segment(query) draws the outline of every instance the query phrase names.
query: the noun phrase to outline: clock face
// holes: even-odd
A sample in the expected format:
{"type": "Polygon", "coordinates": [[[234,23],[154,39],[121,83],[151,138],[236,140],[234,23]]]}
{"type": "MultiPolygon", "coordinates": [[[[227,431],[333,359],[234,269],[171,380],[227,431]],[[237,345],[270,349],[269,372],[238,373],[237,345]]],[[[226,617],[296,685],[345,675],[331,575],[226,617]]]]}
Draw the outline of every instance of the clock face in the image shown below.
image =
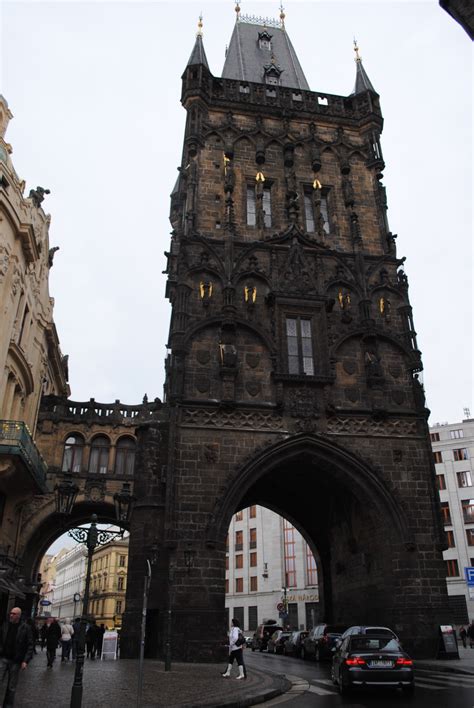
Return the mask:
{"type": "Polygon", "coordinates": [[[79,593],[75,593],[73,598],[74,600],[74,602],[79,602],[81,598],[80,594],[79,593]]]}

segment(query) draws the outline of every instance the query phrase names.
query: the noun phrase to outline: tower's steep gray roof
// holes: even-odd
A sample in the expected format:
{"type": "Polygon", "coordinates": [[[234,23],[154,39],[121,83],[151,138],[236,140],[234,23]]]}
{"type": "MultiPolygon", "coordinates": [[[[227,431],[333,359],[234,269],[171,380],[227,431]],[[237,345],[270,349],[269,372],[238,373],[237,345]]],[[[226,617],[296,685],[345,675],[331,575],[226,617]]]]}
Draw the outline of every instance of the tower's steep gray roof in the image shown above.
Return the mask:
{"type": "Polygon", "coordinates": [[[209,70],[209,66],[204,48],[202,36],[201,34],[197,34],[196,41],[194,46],[190,57],[188,61],[187,66],[197,65],[202,64],[209,70]]]}
{"type": "Polygon", "coordinates": [[[272,26],[268,27],[243,21],[237,21],[232,35],[222,74],[222,78],[259,83],[265,83],[265,68],[274,63],[280,73],[279,84],[283,86],[305,90],[309,90],[309,86],[288,35],[285,29],[272,26]],[[259,47],[259,34],[266,33],[271,36],[271,49],[259,47]]]}
{"type": "Polygon", "coordinates": [[[367,91],[372,91],[373,93],[377,93],[374,88],[363,66],[362,61],[358,56],[356,62],[356,78],[355,85],[353,91],[351,95],[355,95],[367,91]]]}

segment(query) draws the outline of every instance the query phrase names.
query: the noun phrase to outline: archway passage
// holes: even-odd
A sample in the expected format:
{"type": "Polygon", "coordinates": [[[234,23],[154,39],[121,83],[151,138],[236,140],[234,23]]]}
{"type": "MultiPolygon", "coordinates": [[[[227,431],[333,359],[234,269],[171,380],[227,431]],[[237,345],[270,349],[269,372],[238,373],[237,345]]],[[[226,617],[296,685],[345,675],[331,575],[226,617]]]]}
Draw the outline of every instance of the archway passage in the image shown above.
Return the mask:
{"type": "MultiPolygon", "coordinates": [[[[329,437],[306,433],[286,437],[254,448],[254,453],[243,458],[244,446],[229,447],[229,455],[239,453],[241,463],[230,465],[223,451],[201,466],[190,461],[194,440],[186,430],[180,438],[179,449],[185,452],[174,481],[174,497],[162,505],[157,498],[146,497],[132,516],[132,542],[142,549],[156,541],[162,545],[157,585],[151,588],[149,606],[162,618],[172,606],[173,657],[193,661],[217,658],[225,629],[225,567],[227,530],[234,512],[259,503],[285,516],[304,536],[319,561],[319,589],[322,620],[348,625],[367,623],[392,627],[415,656],[435,656],[438,625],[441,621],[446,592],[443,565],[436,531],[432,481],[426,473],[428,465],[402,471],[390,448],[403,445],[399,439],[379,441],[382,464],[376,466],[364,460],[363,453],[375,449],[374,440],[329,437]],[[190,471],[199,468],[199,478],[190,471]]],[[[139,625],[140,581],[143,577],[143,550],[131,555],[130,575],[137,578],[128,588],[124,635],[139,625]]],[[[156,439],[148,447],[147,437],[152,431],[142,431],[138,485],[148,485],[157,464],[156,439]]],[[[158,622],[156,648],[159,655],[167,629],[158,622]]],[[[198,450],[209,450],[214,443],[201,434],[198,450]]],[[[127,647],[127,655],[136,655],[135,639],[127,647]]]]}
{"type": "Polygon", "coordinates": [[[407,541],[407,524],[400,507],[389,493],[385,484],[357,457],[325,441],[309,435],[301,435],[279,444],[246,466],[229,494],[229,504],[238,508],[259,504],[268,507],[289,519],[308,541],[320,563],[320,589],[322,617],[327,621],[351,624],[361,623],[388,624],[396,600],[397,588],[394,582],[394,560],[407,541]]]}

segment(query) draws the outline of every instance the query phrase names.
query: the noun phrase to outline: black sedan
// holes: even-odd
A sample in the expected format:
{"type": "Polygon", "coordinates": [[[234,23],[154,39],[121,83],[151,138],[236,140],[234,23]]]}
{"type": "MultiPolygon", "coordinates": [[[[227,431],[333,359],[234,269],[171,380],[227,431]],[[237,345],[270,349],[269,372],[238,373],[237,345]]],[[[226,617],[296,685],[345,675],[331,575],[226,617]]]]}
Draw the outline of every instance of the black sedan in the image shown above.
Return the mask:
{"type": "Polygon", "coordinates": [[[301,648],[303,640],[308,636],[308,631],[294,631],[287,639],[284,644],[283,651],[284,655],[291,655],[299,657],[301,653],[301,648]]]}
{"type": "Polygon", "coordinates": [[[414,680],[413,661],[402,649],[398,640],[390,636],[362,635],[352,635],[345,638],[340,646],[334,653],[332,667],[332,681],[339,686],[340,694],[347,694],[352,688],[361,687],[384,687],[401,688],[405,693],[410,694],[414,691],[414,680]]]}

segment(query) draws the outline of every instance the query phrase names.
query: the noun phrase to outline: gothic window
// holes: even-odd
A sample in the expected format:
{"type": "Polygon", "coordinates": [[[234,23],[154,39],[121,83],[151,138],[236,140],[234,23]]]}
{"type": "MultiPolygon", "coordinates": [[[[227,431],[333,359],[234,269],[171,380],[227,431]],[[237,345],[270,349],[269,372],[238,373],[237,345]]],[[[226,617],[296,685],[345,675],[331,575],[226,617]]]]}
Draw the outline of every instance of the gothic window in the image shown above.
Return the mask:
{"type": "Polygon", "coordinates": [[[120,476],[132,476],[134,471],[135,451],[136,445],[134,439],[127,437],[123,437],[118,440],[116,448],[115,473],[120,476]]]}
{"type": "Polygon", "coordinates": [[[287,347],[288,353],[288,370],[289,374],[297,374],[314,375],[314,369],[313,348],[311,326],[311,320],[298,317],[286,317],[286,324],[287,347]]]}
{"type": "Polygon", "coordinates": [[[256,226],[256,199],[255,190],[253,186],[247,186],[247,225],[252,226],[256,226]]]}
{"type": "MultiPolygon", "coordinates": [[[[252,226],[257,226],[257,200],[255,187],[249,185],[247,188],[247,225],[252,226]]],[[[271,187],[267,184],[262,191],[262,200],[263,224],[266,228],[272,227],[272,215],[271,192],[271,187]]]]}
{"type": "Polygon", "coordinates": [[[79,473],[82,469],[82,464],[84,444],[84,440],[82,436],[78,434],[71,434],[66,440],[64,448],[62,467],[62,472],[72,472],[79,473]]]}
{"type": "MultiPolygon", "coordinates": [[[[304,205],[306,228],[307,233],[314,233],[318,230],[316,222],[316,213],[312,188],[306,188],[304,194],[304,205]]],[[[328,190],[322,190],[320,196],[320,212],[322,227],[326,234],[330,233],[329,215],[328,206],[328,190]]]]}
{"type": "Polygon", "coordinates": [[[101,435],[95,437],[92,442],[91,446],[89,464],[89,473],[94,474],[106,474],[108,470],[109,449],[110,447],[109,439],[105,436],[101,435]]]}

